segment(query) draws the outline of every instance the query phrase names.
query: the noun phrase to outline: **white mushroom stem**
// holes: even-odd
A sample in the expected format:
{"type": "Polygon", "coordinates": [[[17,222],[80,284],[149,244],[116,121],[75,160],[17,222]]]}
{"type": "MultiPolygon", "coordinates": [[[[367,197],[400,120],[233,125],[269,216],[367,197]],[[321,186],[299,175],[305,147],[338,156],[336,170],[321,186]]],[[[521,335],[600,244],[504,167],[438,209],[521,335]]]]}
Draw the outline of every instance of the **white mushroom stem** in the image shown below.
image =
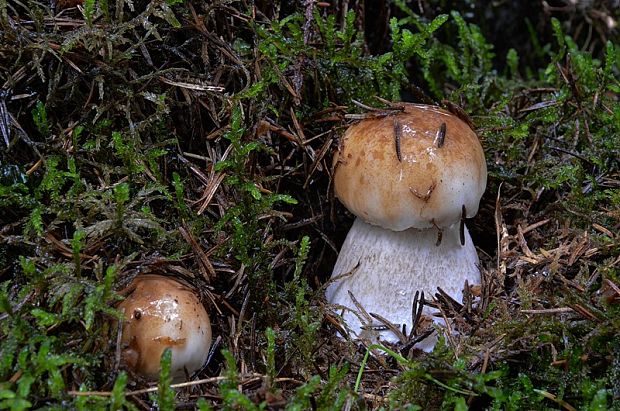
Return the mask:
{"type": "MultiPolygon", "coordinates": [[[[480,283],[480,274],[477,254],[468,231],[465,226],[465,245],[460,245],[459,224],[443,230],[441,243],[437,246],[438,234],[437,229],[393,231],[369,224],[357,217],[343,245],[332,274],[332,283],[327,287],[326,296],[330,303],[347,307],[343,315],[344,322],[355,337],[394,342],[399,338],[389,330],[372,333],[364,330],[361,325],[382,325],[379,321],[365,318],[350,297],[349,290],[365,312],[378,314],[400,328],[405,324],[408,333],[412,326],[412,304],[416,290],[423,291],[427,299],[435,295],[438,286],[457,301],[461,301],[465,280],[471,285],[480,283]]],[[[416,346],[427,351],[432,350],[436,339],[429,337],[416,346]]],[[[432,315],[432,310],[425,306],[423,314],[432,315]]]]}

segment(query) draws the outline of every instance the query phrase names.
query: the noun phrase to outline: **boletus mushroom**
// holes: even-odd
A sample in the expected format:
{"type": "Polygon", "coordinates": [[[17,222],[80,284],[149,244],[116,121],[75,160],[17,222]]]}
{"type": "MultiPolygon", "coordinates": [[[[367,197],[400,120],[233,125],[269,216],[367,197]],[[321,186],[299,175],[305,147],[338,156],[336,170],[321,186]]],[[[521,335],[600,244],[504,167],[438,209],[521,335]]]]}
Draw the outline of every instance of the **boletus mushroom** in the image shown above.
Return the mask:
{"type": "MultiPolygon", "coordinates": [[[[427,298],[434,295],[439,287],[457,301],[461,301],[465,281],[471,285],[480,283],[477,253],[464,221],[476,214],[486,185],[487,172],[483,149],[475,132],[456,115],[435,106],[399,103],[401,110],[389,115],[361,120],[348,128],[335,155],[333,184],[336,197],[357,217],[345,240],[332,273],[332,282],[326,290],[326,298],[330,303],[345,307],[343,319],[350,331],[359,338],[396,342],[398,334],[367,313],[377,314],[401,330],[404,325],[408,333],[412,326],[412,305],[416,291],[424,292],[427,298]]],[[[429,351],[433,348],[436,338],[429,338],[420,342],[419,348],[429,351]]],[[[426,306],[423,313],[429,317],[433,312],[426,306]]]]}
{"type": "Polygon", "coordinates": [[[210,319],[205,308],[194,291],[188,286],[172,278],[166,276],[149,274],[136,277],[130,285],[131,292],[118,308],[124,312],[124,321],[122,329],[121,354],[124,364],[137,374],[148,380],[154,380],[158,378],[160,370],[160,358],[166,348],[170,348],[172,356],[171,373],[173,379],[178,381],[200,369],[207,359],[212,339],[210,319]]]}

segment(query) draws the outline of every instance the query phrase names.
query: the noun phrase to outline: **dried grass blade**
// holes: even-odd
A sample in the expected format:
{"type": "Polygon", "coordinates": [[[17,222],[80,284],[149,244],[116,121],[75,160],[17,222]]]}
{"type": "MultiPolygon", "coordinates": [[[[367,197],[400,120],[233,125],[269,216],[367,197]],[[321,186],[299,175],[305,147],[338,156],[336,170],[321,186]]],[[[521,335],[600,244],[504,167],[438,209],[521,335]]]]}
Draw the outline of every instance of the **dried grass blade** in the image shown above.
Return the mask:
{"type": "Polygon", "coordinates": [[[191,233],[184,227],[179,227],[179,231],[185,240],[191,247],[199,263],[200,270],[207,283],[210,283],[212,278],[216,276],[215,270],[209,259],[199,244],[191,233]]]}
{"type": "Polygon", "coordinates": [[[202,214],[209,205],[218,188],[222,182],[226,175],[225,173],[215,173],[211,178],[204,191],[203,195],[199,201],[203,201],[202,205],[197,212],[198,215],[202,214]]]}

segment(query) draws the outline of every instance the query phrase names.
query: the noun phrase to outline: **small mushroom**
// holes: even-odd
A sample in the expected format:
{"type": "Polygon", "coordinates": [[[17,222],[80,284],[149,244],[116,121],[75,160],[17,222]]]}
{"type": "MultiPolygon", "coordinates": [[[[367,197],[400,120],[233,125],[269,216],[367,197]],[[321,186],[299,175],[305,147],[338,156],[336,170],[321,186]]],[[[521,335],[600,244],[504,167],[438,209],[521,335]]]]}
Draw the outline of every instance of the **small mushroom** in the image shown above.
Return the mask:
{"type": "MultiPolygon", "coordinates": [[[[465,281],[472,285],[481,283],[477,254],[463,219],[476,215],[486,184],[487,172],[483,149],[474,131],[456,116],[438,107],[403,103],[403,111],[386,117],[365,119],[351,126],[345,133],[335,157],[334,190],[338,199],[357,217],[345,240],[332,273],[332,282],[326,290],[326,298],[330,303],[345,307],[343,318],[350,331],[359,338],[396,342],[399,337],[388,327],[379,327],[367,313],[375,313],[400,328],[404,325],[409,332],[412,326],[412,304],[416,291],[422,291],[428,296],[435,295],[438,287],[460,302],[465,281]]],[[[434,347],[434,336],[421,342],[419,348],[430,350],[434,347]]],[[[425,306],[424,314],[431,315],[429,308],[425,306]]]]}
{"type": "Polygon", "coordinates": [[[158,275],[142,275],[135,278],[130,286],[134,291],[117,307],[123,311],[125,318],[122,329],[122,360],[129,368],[146,379],[155,380],[159,377],[161,355],[166,348],[170,348],[172,352],[171,374],[174,380],[180,380],[200,369],[207,359],[212,339],[210,319],[203,305],[192,289],[176,280],[169,277],[158,275]]]}

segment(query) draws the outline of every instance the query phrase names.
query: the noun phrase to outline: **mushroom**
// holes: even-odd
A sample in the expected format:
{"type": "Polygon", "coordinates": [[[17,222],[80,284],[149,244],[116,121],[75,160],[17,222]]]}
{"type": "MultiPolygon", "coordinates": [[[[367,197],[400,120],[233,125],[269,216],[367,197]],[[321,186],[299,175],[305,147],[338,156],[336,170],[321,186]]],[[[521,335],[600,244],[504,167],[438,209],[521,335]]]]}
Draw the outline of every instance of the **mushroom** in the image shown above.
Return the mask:
{"type": "Polygon", "coordinates": [[[124,312],[124,321],[122,329],[121,350],[122,360],[130,369],[148,380],[155,380],[159,377],[161,355],[166,348],[170,348],[172,352],[171,377],[175,380],[180,380],[200,369],[207,359],[212,339],[210,320],[206,310],[193,290],[176,280],[166,276],[149,274],[136,277],[130,286],[134,291],[117,307],[124,312]]]}
{"type": "MultiPolygon", "coordinates": [[[[486,185],[487,173],[483,149],[475,132],[463,121],[449,112],[434,106],[400,103],[401,111],[391,115],[364,119],[348,128],[334,157],[334,189],[336,197],[357,217],[344,242],[333,270],[331,283],[326,290],[326,298],[331,303],[344,308],[343,319],[349,330],[359,338],[395,342],[399,340],[398,334],[368,314],[377,314],[401,329],[412,330],[412,306],[416,290],[432,296],[440,288],[457,301],[461,301],[463,288],[466,281],[471,285],[480,283],[477,253],[464,221],[476,214],[486,185]]],[[[419,348],[430,351],[436,342],[432,337],[420,342],[419,348]]],[[[425,305],[423,313],[430,316],[431,310],[425,305]]]]}

